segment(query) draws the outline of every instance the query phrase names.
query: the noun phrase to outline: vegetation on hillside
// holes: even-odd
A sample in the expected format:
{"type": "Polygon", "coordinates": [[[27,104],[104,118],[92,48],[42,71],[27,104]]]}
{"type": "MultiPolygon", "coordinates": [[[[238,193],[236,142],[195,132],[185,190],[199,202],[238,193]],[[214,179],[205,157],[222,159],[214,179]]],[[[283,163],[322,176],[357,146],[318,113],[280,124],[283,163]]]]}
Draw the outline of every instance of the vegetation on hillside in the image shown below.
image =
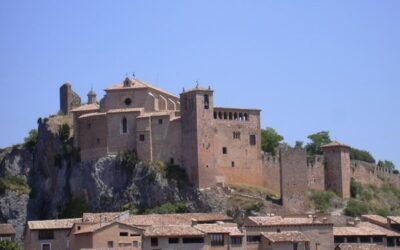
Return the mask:
{"type": "Polygon", "coordinates": [[[363,161],[371,163],[375,163],[375,160],[373,156],[368,151],[356,149],[357,148],[351,148],[350,151],[350,156],[351,160],[356,160],[363,161]]]}
{"type": "Polygon", "coordinates": [[[400,190],[392,185],[388,184],[384,184],[381,188],[371,185],[363,185],[353,179],[352,178],[351,185],[351,195],[352,199],[349,201],[345,210],[345,215],[352,216],[359,216],[366,213],[377,214],[384,216],[393,215],[400,215],[400,205],[398,201],[400,198],[400,190]]]}
{"type": "Polygon", "coordinates": [[[269,127],[267,128],[262,130],[261,133],[261,146],[263,151],[269,153],[273,154],[271,155],[276,155],[276,151],[279,145],[284,139],[284,137],[277,133],[278,132],[274,129],[269,127]]]}
{"type": "Polygon", "coordinates": [[[24,139],[24,144],[25,148],[29,150],[31,153],[35,152],[37,148],[38,138],[38,130],[36,129],[32,129],[29,133],[27,137],[25,138],[24,139]]]}
{"type": "Polygon", "coordinates": [[[21,250],[21,247],[16,243],[6,240],[1,240],[0,243],[0,250],[21,250]]]}
{"type": "Polygon", "coordinates": [[[180,202],[180,203],[173,204],[171,203],[167,203],[162,205],[145,211],[145,214],[164,214],[187,213],[189,210],[185,203],[180,202]]]}
{"type": "Polygon", "coordinates": [[[60,213],[60,218],[78,218],[82,217],[83,213],[88,212],[89,210],[89,206],[85,200],[81,198],[73,198],[60,213]]]}
{"type": "Polygon", "coordinates": [[[313,209],[320,211],[318,212],[325,213],[330,212],[333,208],[337,208],[342,206],[340,198],[338,197],[336,193],[328,191],[312,191],[311,196],[311,205],[313,209]]]}
{"type": "Polygon", "coordinates": [[[378,161],[377,165],[380,167],[386,168],[392,170],[394,170],[396,167],[392,161],[385,160],[383,161],[378,161]]]}
{"type": "Polygon", "coordinates": [[[14,191],[21,195],[22,194],[29,194],[31,191],[31,189],[24,178],[19,176],[8,176],[0,178],[0,194],[4,194],[6,190],[14,191]]]}

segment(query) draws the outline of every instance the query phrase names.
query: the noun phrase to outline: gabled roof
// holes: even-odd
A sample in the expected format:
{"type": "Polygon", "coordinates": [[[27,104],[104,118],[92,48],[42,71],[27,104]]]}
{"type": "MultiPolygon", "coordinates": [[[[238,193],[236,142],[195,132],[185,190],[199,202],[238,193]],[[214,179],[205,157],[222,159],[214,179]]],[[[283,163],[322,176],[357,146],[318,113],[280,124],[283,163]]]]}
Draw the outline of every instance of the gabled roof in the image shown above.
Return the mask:
{"type": "Polygon", "coordinates": [[[293,243],[306,242],[310,242],[310,240],[302,233],[298,231],[287,231],[283,232],[279,232],[281,233],[274,232],[270,232],[262,233],[262,236],[266,238],[268,240],[273,243],[293,243]]]}
{"type": "Polygon", "coordinates": [[[213,224],[200,224],[193,226],[197,229],[203,232],[208,234],[213,233],[219,233],[228,234],[231,236],[244,236],[244,235],[239,229],[237,226],[237,224],[229,224],[219,223],[215,223],[213,224]]]}
{"type": "Polygon", "coordinates": [[[115,222],[105,223],[87,224],[80,224],[81,228],[80,230],[76,230],[73,234],[78,235],[82,234],[93,233],[112,225],[118,224],[127,226],[136,230],[144,231],[143,230],[143,229],[121,222],[117,221],[113,221],[115,222]]]}
{"type": "Polygon", "coordinates": [[[360,217],[364,220],[366,220],[372,223],[378,224],[384,226],[382,225],[387,225],[388,223],[388,219],[382,216],[378,215],[363,215],[360,217]]]}
{"type": "Polygon", "coordinates": [[[373,224],[369,222],[360,222],[359,224],[355,226],[339,227],[335,227],[333,228],[333,232],[334,236],[382,236],[395,237],[399,237],[400,235],[400,234],[396,232],[380,226],[373,224]]]}
{"type": "Polygon", "coordinates": [[[82,217],[82,222],[87,223],[94,223],[107,222],[111,222],[117,219],[122,216],[127,214],[127,212],[106,212],[102,213],[84,213],[82,217]]]}
{"type": "Polygon", "coordinates": [[[387,218],[389,219],[391,223],[400,224],[400,216],[388,216],[387,218]]]}
{"type": "Polygon", "coordinates": [[[356,243],[343,243],[336,247],[337,250],[382,250],[385,248],[382,246],[374,244],[356,243]]]}
{"type": "Polygon", "coordinates": [[[71,229],[74,224],[77,223],[82,222],[82,218],[76,218],[72,219],[67,219],[53,220],[33,221],[28,221],[28,228],[31,230],[36,230],[63,229],[71,229]]]}
{"type": "Polygon", "coordinates": [[[120,83],[106,89],[105,90],[106,92],[111,91],[126,90],[139,89],[143,89],[147,88],[152,89],[158,92],[163,93],[167,95],[178,99],[178,97],[168,92],[157,87],[151,85],[143,81],[136,79],[130,79],[132,85],[125,88],[123,83],[120,83]]]}
{"type": "Polygon", "coordinates": [[[71,110],[71,112],[75,112],[88,111],[98,111],[100,108],[99,104],[95,103],[91,103],[93,104],[85,104],[71,110]]]}
{"type": "Polygon", "coordinates": [[[10,224],[0,224],[0,235],[15,235],[16,233],[14,227],[10,224]]]}

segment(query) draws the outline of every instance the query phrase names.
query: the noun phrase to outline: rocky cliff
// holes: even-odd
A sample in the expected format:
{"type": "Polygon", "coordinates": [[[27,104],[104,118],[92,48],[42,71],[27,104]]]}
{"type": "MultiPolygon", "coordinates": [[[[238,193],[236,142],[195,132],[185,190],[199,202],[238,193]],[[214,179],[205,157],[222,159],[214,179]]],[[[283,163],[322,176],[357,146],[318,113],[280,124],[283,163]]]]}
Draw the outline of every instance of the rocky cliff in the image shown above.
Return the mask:
{"type": "Polygon", "coordinates": [[[16,229],[18,241],[22,239],[24,227],[27,220],[51,219],[74,215],[82,209],[93,212],[108,211],[121,211],[125,209],[131,209],[141,212],[168,203],[174,204],[183,203],[188,211],[198,211],[207,212],[211,209],[199,191],[191,186],[185,179],[181,169],[176,166],[167,166],[160,162],[146,163],[137,162],[133,152],[102,158],[95,162],[85,163],[79,162],[79,155],[72,145],[71,135],[66,137],[60,131],[63,124],[71,123],[69,117],[55,117],[48,119],[39,119],[37,142],[33,148],[28,148],[22,144],[0,151],[0,192],[0,222],[13,224],[16,229]]]}

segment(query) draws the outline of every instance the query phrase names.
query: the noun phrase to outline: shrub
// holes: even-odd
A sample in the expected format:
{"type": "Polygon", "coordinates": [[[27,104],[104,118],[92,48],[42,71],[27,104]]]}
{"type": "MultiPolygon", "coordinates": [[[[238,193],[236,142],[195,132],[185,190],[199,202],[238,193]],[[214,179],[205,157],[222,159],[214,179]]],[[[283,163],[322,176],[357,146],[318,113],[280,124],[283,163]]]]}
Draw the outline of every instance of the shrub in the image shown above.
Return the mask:
{"type": "Polygon", "coordinates": [[[138,210],[136,206],[134,204],[130,203],[123,205],[122,208],[124,211],[130,211],[128,212],[132,215],[134,215],[138,214],[138,210]]]}
{"type": "Polygon", "coordinates": [[[59,128],[59,137],[61,142],[64,143],[68,142],[68,141],[70,137],[70,126],[67,124],[66,123],[62,124],[59,128]]]}
{"type": "Polygon", "coordinates": [[[176,180],[179,182],[184,182],[188,180],[187,173],[186,175],[186,170],[178,165],[167,165],[166,170],[166,176],[168,180],[176,180]]]}
{"type": "Polygon", "coordinates": [[[356,160],[363,161],[371,163],[375,163],[375,159],[374,158],[368,151],[356,149],[357,148],[351,148],[350,151],[350,157],[352,160],[356,160]]]}
{"type": "Polygon", "coordinates": [[[130,151],[128,150],[121,153],[120,151],[117,155],[117,162],[122,166],[133,169],[136,165],[138,161],[137,155],[136,151],[130,151]]]}
{"type": "Polygon", "coordinates": [[[327,212],[332,206],[333,199],[338,196],[335,193],[331,192],[325,192],[313,191],[311,198],[312,204],[315,209],[318,210],[323,213],[327,212]]]}
{"type": "Polygon", "coordinates": [[[1,240],[0,243],[0,249],[3,250],[21,250],[20,246],[16,243],[6,240],[1,240]]]}
{"type": "Polygon", "coordinates": [[[346,216],[350,216],[354,217],[363,215],[368,213],[370,209],[369,210],[368,204],[365,203],[361,201],[353,199],[352,199],[348,202],[347,206],[344,211],[346,216]]]}
{"type": "Polygon", "coordinates": [[[351,184],[350,188],[351,196],[352,198],[356,198],[361,196],[363,191],[363,187],[362,184],[354,180],[354,178],[351,179],[351,184]]]}
{"type": "Polygon", "coordinates": [[[178,203],[174,204],[170,203],[166,203],[158,207],[152,208],[154,209],[149,209],[145,211],[145,214],[167,214],[180,213],[184,213],[188,212],[188,209],[185,203],[178,203]]]}
{"type": "Polygon", "coordinates": [[[32,129],[29,133],[28,138],[27,136],[24,140],[24,146],[32,153],[36,151],[38,142],[38,130],[36,129],[32,129]]]}
{"type": "Polygon", "coordinates": [[[73,198],[66,206],[62,211],[60,214],[60,218],[77,218],[82,217],[83,213],[89,211],[89,206],[85,200],[81,198],[73,198]]]}
{"type": "Polygon", "coordinates": [[[5,191],[8,190],[17,192],[19,194],[28,194],[32,191],[24,178],[19,176],[9,176],[1,178],[0,179],[0,193],[4,194],[5,191]]]}
{"type": "Polygon", "coordinates": [[[279,134],[278,134],[276,130],[272,128],[265,128],[267,129],[261,131],[261,146],[263,151],[266,152],[270,153],[273,155],[277,154],[276,153],[276,150],[281,142],[284,140],[284,137],[279,134]]]}

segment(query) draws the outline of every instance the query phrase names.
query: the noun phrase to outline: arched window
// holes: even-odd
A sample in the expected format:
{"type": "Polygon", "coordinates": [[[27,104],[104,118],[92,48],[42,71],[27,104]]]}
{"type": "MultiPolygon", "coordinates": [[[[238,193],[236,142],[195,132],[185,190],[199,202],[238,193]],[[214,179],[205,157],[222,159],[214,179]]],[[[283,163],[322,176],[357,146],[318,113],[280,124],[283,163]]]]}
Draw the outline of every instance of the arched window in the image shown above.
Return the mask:
{"type": "Polygon", "coordinates": [[[239,113],[239,120],[242,121],[243,119],[243,114],[241,113],[239,113]]]}
{"type": "Polygon", "coordinates": [[[228,113],[224,112],[224,117],[225,121],[227,118],[227,114],[228,113]]]}
{"type": "Polygon", "coordinates": [[[246,112],[244,115],[244,120],[247,121],[249,120],[248,114],[246,112]]]}
{"type": "Polygon", "coordinates": [[[221,119],[222,119],[222,112],[219,112],[218,114],[218,118],[221,119]]]}
{"type": "Polygon", "coordinates": [[[238,116],[237,113],[234,113],[234,120],[238,120],[238,116]]]}
{"type": "Polygon", "coordinates": [[[229,112],[229,120],[232,120],[233,118],[232,112],[229,112]]]}
{"type": "Polygon", "coordinates": [[[127,133],[127,119],[124,117],[122,120],[122,133],[125,133],[123,134],[127,133]]]}

